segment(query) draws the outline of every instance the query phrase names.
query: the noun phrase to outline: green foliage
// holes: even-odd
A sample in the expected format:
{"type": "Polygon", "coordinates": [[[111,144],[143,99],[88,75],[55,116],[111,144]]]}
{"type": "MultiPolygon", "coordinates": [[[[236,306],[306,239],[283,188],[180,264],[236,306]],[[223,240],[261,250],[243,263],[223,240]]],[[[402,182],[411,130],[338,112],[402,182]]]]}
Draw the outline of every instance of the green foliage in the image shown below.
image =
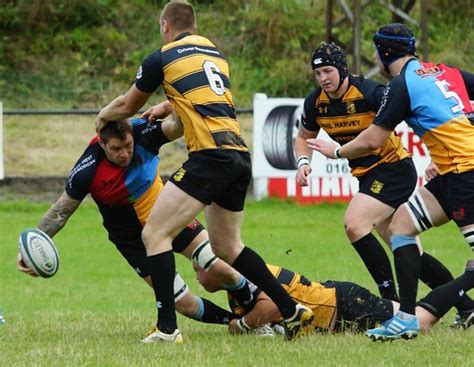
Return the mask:
{"type": "MultiPolygon", "coordinates": [[[[161,45],[156,18],[165,0],[141,0],[124,2],[113,0],[61,0],[53,1],[31,0],[4,1],[0,9],[0,60],[0,95],[7,108],[84,107],[100,107],[127,89],[144,57],[161,45]]],[[[264,92],[271,96],[304,97],[314,85],[309,62],[311,52],[325,37],[326,1],[289,0],[207,0],[195,1],[198,18],[198,32],[212,39],[230,60],[234,96],[238,106],[247,107],[251,105],[253,93],[264,92]]],[[[429,58],[436,62],[443,61],[469,70],[474,53],[472,46],[474,16],[471,0],[436,0],[429,3],[429,58]],[[454,12],[441,10],[450,8],[463,10],[454,12]]],[[[369,2],[362,13],[362,56],[371,61],[373,53],[372,35],[377,28],[393,20],[392,12],[378,2],[369,2]]],[[[350,22],[338,22],[344,15],[338,2],[334,2],[334,23],[333,36],[345,45],[345,50],[350,52],[353,32],[350,22]]],[[[420,19],[420,1],[416,3],[409,15],[416,20],[420,19]]],[[[416,26],[409,24],[419,38],[420,32],[416,26]]],[[[363,72],[369,71],[370,66],[366,62],[362,67],[363,72]]]]}

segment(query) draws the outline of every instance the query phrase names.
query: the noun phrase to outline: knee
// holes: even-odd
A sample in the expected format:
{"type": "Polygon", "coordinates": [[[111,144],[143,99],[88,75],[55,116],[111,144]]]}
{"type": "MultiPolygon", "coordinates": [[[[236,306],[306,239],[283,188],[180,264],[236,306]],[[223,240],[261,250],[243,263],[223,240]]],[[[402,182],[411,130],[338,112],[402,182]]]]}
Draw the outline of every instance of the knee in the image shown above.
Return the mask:
{"type": "Polygon", "coordinates": [[[142,231],[141,237],[146,249],[147,249],[147,253],[154,252],[161,252],[166,251],[171,249],[172,237],[165,235],[156,229],[151,226],[145,225],[142,231]]]}
{"type": "Polygon", "coordinates": [[[344,225],[345,231],[347,236],[351,242],[354,242],[368,234],[371,230],[371,229],[358,222],[357,220],[349,219],[346,218],[344,225]]]}
{"type": "Polygon", "coordinates": [[[232,264],[242,251],[243,249],[243,244],[239,242],[237,243],[230,243],[222,245],[218,242],[216,243],[211,241],[212,250],[217,257],[223,260],[228,264],[232,264]]]}
{"type": "Polygon", "coordinates": [[[145,225],[142,230],[141,237],[144,244],[147,249],[153,241],[153,232],[148,225],[145,225]]]}
{"type": "Polygon", "coordinates": [[[176,311],[182,315],[191,318],[195,318],[195,317],[198,312],[199,306],[195,297],[193,296],[191,297],[185,297],[182,299],[176,302],[175,307],[176,307],[176,311]]]}

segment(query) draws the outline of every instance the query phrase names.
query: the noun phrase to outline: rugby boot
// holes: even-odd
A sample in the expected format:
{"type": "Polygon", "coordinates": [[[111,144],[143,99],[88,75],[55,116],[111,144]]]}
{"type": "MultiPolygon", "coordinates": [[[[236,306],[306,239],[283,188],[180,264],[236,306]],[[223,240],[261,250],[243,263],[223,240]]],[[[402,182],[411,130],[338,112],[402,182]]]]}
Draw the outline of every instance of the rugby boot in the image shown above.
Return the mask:
{"type": "Polygon", "coordinates": [[[181,332],[177,329],[171,334],[169,334],[162,332],[155,326],[141,339],[141,342],[147,344],[152,343],[158,341],[162,341],[177,344],[182,344],[183,342],[183,338],[181,332]]]}
{"type": "Polygon", "coordinates": [[[286,340],[292,340],[300,337],[301,336],[310,334],[312,330],[311,324],[314,318],[314,314],[310,309],[305,306],[301,304],[297,304],[295,314],[290,318],[284,320],[285,336],[286,340]]]}

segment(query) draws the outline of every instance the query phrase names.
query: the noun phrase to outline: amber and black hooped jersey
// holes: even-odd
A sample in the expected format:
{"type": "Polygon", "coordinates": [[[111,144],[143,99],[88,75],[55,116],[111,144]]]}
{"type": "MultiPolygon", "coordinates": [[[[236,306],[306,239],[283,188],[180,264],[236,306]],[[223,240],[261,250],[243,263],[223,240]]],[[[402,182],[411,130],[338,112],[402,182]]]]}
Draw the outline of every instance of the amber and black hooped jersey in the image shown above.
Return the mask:
{"type": "Polygon", "coordinates": [[[169,141],[163,133],[159,123],[149,125],[145,119],[132,119],[134,142],[134,150],[131,164],[126,167],[121,167],[114,164],[107,159],[97,140],[97,136],[93,138],[86,149],[69,174],[66,186],[66,192],[73,199],[82,201],[89,192],[98,206],[103,218],[103,224],[109,233],[109,237],[112,242],[121,244],[135,241],[141,238],[141,231],[163,186],[158,170],[159,159],[157,155],[161,146],[169,141]]]}
{"type": "Polygon", "coordinates": [[[136,87],[143,92],[152,93],[162,84],[167,97],[173,105],[183,124],[185,141],[190,152],[208,149],[233,149],[243,151],[248,150],[241,136],[240,127],[238,123],[230,87],[228,63],[219,50],[207,38],[187,33],[183,33],[175,40],[148,56],[142,64],[135,82],[136,87]]]}
{"type": "MultiPolygon", "coordinates": [[[[314,316],[313,325],[318,328],[323,329],[329,329],[332,324],[333,320],[336,315],[336,289],[326,287],[320,283],[312,282],[301,275],[281,267],[267,264],[267,266],[271,272],[289,295],[297,302],[307,306],[313,311],[314,316]]],[[[230,297],[229,303],[233,312],[242,315],[246,312],[230,297]]],[[[256,297],[261,290],[251,285],[251,289],[254,290],[254,297],[256,297]]],[[[277,322],[282,320],[274,320],[277,322]]]]}
{"type": "Polygon", "coordinates": [[[398,76],[391,80],[386,89],[381,106],[374,123],[389,129],[393,129],[404,119],[408,124],[427,146],[432,159],[442,174],[450,172],[459,173],[474,170],[474,126],[467,116],[473,112],[469,101],[474,99],[474,75],[442,64],[425,63],[413,58],[407,62],[398,76]]]}
{"type": "MultiPolygon", "coordinates": [[[[304,128],[310,131],[318,132],[320,128],[324,129],[331,138],[343,146],[355,138],[363,131],[371,125],[379,108],[385,86],[360,76],[349,76],[349,88],[341,99],[335,100],[330,98],[322,88],[317,88],[304,100],[304,112],[301,120],[304,128]]],[[[385,144],[371,154],[358,158],[349,160],[352,174],[357,177],[362,176],[375,167],[383,163],[397,162],[408,157],[409,153],[405,150],[399,137],[392,133],[385,144]]]]}

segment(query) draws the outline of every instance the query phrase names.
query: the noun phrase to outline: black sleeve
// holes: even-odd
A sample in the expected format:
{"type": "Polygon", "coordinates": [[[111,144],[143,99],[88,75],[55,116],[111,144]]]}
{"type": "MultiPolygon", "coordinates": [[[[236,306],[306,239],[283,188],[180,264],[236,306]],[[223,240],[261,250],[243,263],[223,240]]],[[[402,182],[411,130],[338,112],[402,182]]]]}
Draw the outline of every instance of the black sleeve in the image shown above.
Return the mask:
{"type": "Polygon", "coordinates": [[[390,81],[384,91],[380,106],[375,119],[374,119],[373,124],[381,126],[391,130],[394,130],[397,125],[403,121],[405,117],[411,113],[410,106],[410,100],[404,78],[404,72],[390,81]]]}
{"type": "Polygon", "coordinates": [[[141,91],[147,93],[152,93],[157,90],[162,83],[164,78],[162,62],[161,57],[161,50],[157,50],[157,51],[151,54],[144,60],[137,73],[135,82],[135,86],[141,91]]]}
{"type": "Polygon", "coordinates": [[[131,120],[133,126],[136,142],[154,154],[158,154],[159,150],[162,146],[170,141],[165,135],[162,130],[162,120],[156,120],[151,123],[148,123],[148,120],[136,118],[131,120]]]}
{"type": "Polygon", "coordinates": [[[381,105],[384,94],[386,88],[383,84],[378,84],[376,88],[374,88],[372,95],[371,102],[371,106],[373,106],[373,111],[378,111],[381,105]]]}
{"type": "Polygon", "coordinates": [[[363,79],[360,85],[361,91],[364,95],[364,96],[372,111],[378,111],[382,100],[385,87],[384,85],[380,83],[370,79],[363,79]]]}
{"type": "Polygon", "coordinates": [[[474,100],[474,74],[461,70],[460,71],[462,76],[469,96],[470,100],[474,100]]]}
{"type": "Polygon", "coordinates": [[[316,122],[316,118],[315,107],[316,97],[319,93],[316,92],[319,90],[315,90],[309,95],[304,99],[303,113],[301,117],[301,121],[302,125],[306,130],[315,132],[319,131],[320,127],[316,122]]]}
{"type": "Polygon", "coordinates": [[[99,154],[98,149],[102,149],[96,144],[92,144],[87,148],[70,173],[66,184],[65,191],[72,199],[82,201],[89,192],[91,183],[94,176],[98,161],[98,156],[99,154]]]}

